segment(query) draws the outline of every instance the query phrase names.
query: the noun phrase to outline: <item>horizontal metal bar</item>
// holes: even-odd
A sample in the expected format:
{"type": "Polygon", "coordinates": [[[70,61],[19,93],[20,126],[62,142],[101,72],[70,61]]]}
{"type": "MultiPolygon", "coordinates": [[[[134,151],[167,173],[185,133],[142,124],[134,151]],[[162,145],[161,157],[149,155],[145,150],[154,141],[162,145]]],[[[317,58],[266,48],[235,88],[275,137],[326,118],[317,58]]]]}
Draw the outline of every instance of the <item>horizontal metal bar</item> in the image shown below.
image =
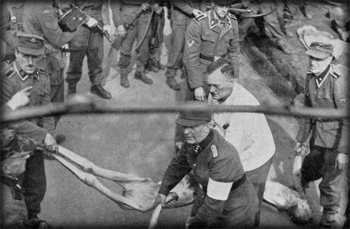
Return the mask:
{"type": "Polygon", "coordinates": [[[203,103],[203,106],[184,104],[164,106],[121,106],[115,107],[97,103],[92,100],[84,98],[79,100],[72,100],[62,104],[53,104],[45,106],[24,108],[12,112],[7,114],[3,114],[1,122],[6,122],[37,117],[54,115],[61,114],[59,115],[106,114],[151,114],[156,113],[160,114],[171,113],[177,113],[183,111],[208,111],[217,113],[226,112],[247,112],[262,113],[268,115],[295,116],[300,117],[312,117],[317,118],[338,120],[341,119],[349,119],[349,114],[347,110],[343,109],[330,109],[310,108],[306,108],[291,106],[238,106],[216,105],[207,105],[203,103]]]}

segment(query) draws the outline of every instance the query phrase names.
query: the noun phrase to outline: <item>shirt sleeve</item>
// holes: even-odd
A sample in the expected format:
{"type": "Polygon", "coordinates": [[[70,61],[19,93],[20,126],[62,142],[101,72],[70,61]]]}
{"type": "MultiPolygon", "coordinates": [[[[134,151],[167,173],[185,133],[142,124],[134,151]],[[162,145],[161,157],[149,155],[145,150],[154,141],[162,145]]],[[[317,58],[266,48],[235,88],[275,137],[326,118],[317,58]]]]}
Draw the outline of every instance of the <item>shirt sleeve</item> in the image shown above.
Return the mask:
{"type": "Polygon", "coordinates": [[[194,8],[187,2],[189,1],[179,0],[171,0],[171,4],[179,10],[184,13],[188,15],[189,16],[191,16],[193,13],[194,8]]]}
{"type": "Polygon", "coordinates": [[[101,7],[101,16],[103,24],[104,25],[110,25],[110,20],[109,3],[111,1],[107,0],[103,0],[101,7]]]}
{"type": "Polygon", "coordinates": [[[184,55],[183,60],[185,66],[188,74],[188,82],[191,89],[196,89],[194,88],[203,87],[204,81],[200,67],[200,59],[199,59],[201,48],[201,25],[199,21],[195,20],[191,20],[186,32],[185,41],[184,55]]]}
{"type": "MultiPolygon", "coordinates": [[[[22,120],[18,121],[6,123],[7,127],[16,131],[16,133],[20,135],[20,136],[32,138],[37,141],[41,142],[45,139],[47,132],[48,131],[43,128],[42,128],[35,124],[27,120],[22,120]]],[[[3,114],[7,114],[7,112],[12,112],[12,109],[5,104],[12,98],[12,97],[16,92],[14,87],[9,80],[4,79],[0,82],[2,82],[2,90],[1,97],[2,101],[3,114]]]]}
{"type": "Polygon", "coordinates": [[[178,153],[172,160],[169,165],[164,176],[161,186],[158,192],[161,194],[168,195],[171,189],[175,187],[182,179],[185,175],[189,173],[192,169],[187,161],[186,152],[184,149],[184,145],[181,150],[178,153]]]}
{"type": "MultiPolygon", "coordinates": [[[[50,82],[48,77],[42,77],[43,81],[42,83],[44,87],[44,92],[45,92],[41,105],[47,105],[51,104],[50,93],[51,95],[50,82]]],[[[53,116],[46,116],[41,118],[42,120],[43,125],[42,127],[46,130],[53,136],[55,136],[55,121],[53,116]]]]}
{"type": "MultiPolygon", "coordinates": [[[[346,76],[342,76],[336,80],[334,87],[334,99],[336,104],[336,108],[338,109],[347,110],[348,112],[349,104],[349,98],[348,77],[346,76]]],[[[348,119],[344,119],[342,120],[341,120],[339,141],[338,148],[337,147],[338,152],[346,154],[349,154],[348,149],[348,139],[349,125],[349,121],[348,119]]]]}
{"type": "MultiPolygon", "coordinates": [[[[311,118],[300,118],[299,121],[299,129],[296,138],[297,141],[303,143],[305,142],[311,130],[311,118]]],[[[311,107],[311,103],[309,95],[309,82],[311,78],[311,76],[307,76],[305,89],[304,104],[305,107],[311,107]]]]}
{"type": "Polygon", "coordinates": [[[110,9],[111,7],[113,21],[115,26],[118,27],[118,26],[123,24],[122,18],[121,15],[121,8],[123,3],[120,1],[116,1],[114,0],[110,2],[110,9]]]}
{"type": "Polygon", "coordinates": [[[37,16],[45,37],[50,44],[57,48],[61,48],[64,45],[71,41],[73,38],[74,33],[67,32],[63,32],[58,23],[58,17],[56,13],[53,9],[47,9],[49,10],[45,10],[38,15],[37,16]]]}
{"type": "Polygon", "coordinates": [[[229,44],[228,53],[228,59],[234,68],[234,76],[235,78],[239,78],[240,65],[239,62],[239,55],[240,51],[239,44],[239,38],[238,34],[239,34],[238,28],[238,24],[237,20],[231,20],[232,22],[233,37],[230,42],[229,44]]]}
{"type": "MultiPolygon", "coordinates": [[[[233,183],[237,182],[241,178],[238,173],[239,171],[235,166],[235,160],[232,152],[229,152],[228,149],[225,149],[226,152],[220,151],[219,157],[215,158],[209,162],[209,182],[207,188],[207,194],[205,197],[204,202],[199,209],[197,215],[194,216],[194,221],[201,222],[204,224],[204,227],[208,227],[214,222],[216,217],[222,213],[232,187],[233,183]],[[214,195],[209,193],[216,193],[214,195]]],[[[236,151],[237,158],[238,160],[238,154],[236,151]]]]}

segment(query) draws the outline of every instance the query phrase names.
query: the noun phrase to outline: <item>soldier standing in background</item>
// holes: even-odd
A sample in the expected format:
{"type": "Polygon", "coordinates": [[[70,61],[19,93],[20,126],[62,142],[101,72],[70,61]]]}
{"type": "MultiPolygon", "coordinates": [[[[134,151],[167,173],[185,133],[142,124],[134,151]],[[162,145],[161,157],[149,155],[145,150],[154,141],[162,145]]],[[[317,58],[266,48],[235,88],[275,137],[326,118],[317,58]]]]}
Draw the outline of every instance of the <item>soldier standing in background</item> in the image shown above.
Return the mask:
{"type": "MultiPolygon", "coordinates": [[[[113,15],[114,24],[117,28],[116,34],[124,38],[120,52],[120,59],[118,64],[120,68],[120,73],[121,77],[120,81],[120,85],[126,88],[130,87],[127,69],[130,63],[132,49],[135,39],[137,40],[139,46],[136,50],[137,54],[136,61],[137,68],[134,77],[146,84],[150,85],[154,82],[145,73],[145,66],[149,58],[149,43],[151,36],[150,24],[152,19],[151,0],[143,1],[140,0],[136,1],[120,0],[122,1],[110,1],[111,8],[113,15]],[[143,8],[143,12],[136,20],[132,26],[127,31],[124,25],[141,6],[143,8]]],[[[160,13],[162,9],[158,4],[154,11],[160,13]]]]}
{"type": "MultiPolygon", "coordinates": [[[[342,227],[346,219],[344,215],[346,210],[348,199],[348,166],[349,162],[348,133],[348,119],[336,120],[317,118],[315,119],[303,119],[296,138],[297,142],[295,149],[297,154],[303,151],[302,148],[306,147],[310,152],[304,159],[301,170],[301,184],[305,190],[308,186],[309,182],[323,178],[319,185],[320,193],[320,203],[323,208],[320,226],[325,228],[342,227]],[[312,135],[311,142],[306,142],[310,132],[312,135]]],[[[306,77],[305,96],[304,102],[306,107],[341,109],[348,110],[349,98],[348,80],[349,69],[344,65],[335,65],[331,64],[333,57],[333,45],[317,42],[313,42],[306,53],[310,59],[310,71],[306,77]]]]}
{"type": "Polygon", "coordinates": [[[180,90],[180,87],[177,83],[175,79],[176,71],[182,68],[183,64],[183,56],[185,44],[185,38],[186,30],[190,22],[194,18],[200,20],[206,17],[204,13],[206,10],[206,6],[203,2],[199,1],[190,1],[180,0],[182,1],[171,0],[171,14],[170,23],[172,30],[170,40],[170,47],[168,55],[168,61],[166,65],[167,69],[165,74],[166,78],[166,82],[171,89],[176,90],[180,90]]]}
{"type": "MultiPolygon", "coordinates": [[[[45,1],[41,2],[33,1],[27,1],[24,6],[23,19],[23,28],[26,33],[33,34],[43,37],[45,40],[45,51],[46,57],[40,66],[45,69],[46,69],[50,77],[51,93],[51,102],[56,102],[60,103],[64,102],[64,78],[63,74],[65,65],[62,52],[62,46],[73,40],[74,33],[68,32],[63,32],[58,23],[60,12],[60,8],[69,8],[72,1],[68,0],[59,2],[54,0],[55,1],[45,1]]],[[[97,21],[91,18],[85,23],[89,26],[92,27],[96,25],[97,21]]],[[[59,135],[57,140],[61,143],[65,139],[64,135],[59,135]]],[[[55,127],[56,127],[61,115],[55,115],[55,127]]]]}
{"type": "MultiPolygon", "coordinates": [[[[90,28],[86,25],[83,25],[78,27],[78,28],[69,44],[69,48],[73,50],[70,54],[70,60],[67,72],[66,82],[68,83],[68,95],[75,94],[77,84],[81,78],[84,58],[87,57],[87,65],[89,70],[88,74],[92,85],[90,91],[90,92],[99,96],[105,99],[112,99],[111,94],[100,85],[103,78],[102,73],[102,65],[104,54],[104,45],[103,47],[104,40],[102,32],[95,27],[90,28]]],[[[109,20],[109,5],[107,0],[102,1],[76,1],[76,5],[81,7],[82,12],[91,17],[97,20],[100,25],[103,25],[103,30],[110,34],[111,32],[111,28],[109,20]]]]}

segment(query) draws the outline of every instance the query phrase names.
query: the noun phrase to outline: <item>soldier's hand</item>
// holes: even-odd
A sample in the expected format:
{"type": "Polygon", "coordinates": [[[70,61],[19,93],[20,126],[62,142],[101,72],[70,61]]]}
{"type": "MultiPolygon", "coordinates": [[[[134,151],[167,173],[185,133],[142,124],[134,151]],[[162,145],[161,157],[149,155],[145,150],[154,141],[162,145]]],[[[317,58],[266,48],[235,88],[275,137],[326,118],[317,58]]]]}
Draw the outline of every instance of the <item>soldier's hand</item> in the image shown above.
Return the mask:
{"type": "Polygon", "coordinates": [[[163,9],[160,5],[159,7],[159,4],[156,4],[155,3],[154,8],[155,13],[160,14],[161,14],[163,9]]]}
{"type": "Polygon", "coordinates": [[[166,196],[163,194],[158,194],[156,198],[153,206],[156,207],[160,204],[163,206],[161,207],[165,207],[166,203],[166,196]]]}
{"type": "Polygon", "coordinates": [[[58,150],[58,145],[55,139],[51,134],[47,133],[47,134],[44,140],[45,149],[51,152],[57,152],[58,150]]]}
{"type": "Polygon", "coordinates": [[[124,38],[126,37],[126,31],[124,25],[119,25],[117,28],[117,35],[118,35],[124,38]]]}
{"type": "Polygon", "coordinates": [[[113,28],[109,25],[104,25],[103,28],[104,32],[105,30],[110,36],[112,29],[113,28]]]}
{"type": "Polygon", "coordinates": [[[21,90],[14,95],[7,103],[8,106],[13,110],[15,110],[20,107],[23,106],[27,105],[29,102],[30,90],[32,89],[32,85],[21,90]]]}
{"type": "Polygon", "coordinates": [[[98,25],[98,21],[95,19],[90,17],[86,23],[85,24],[90,28],[94,27],[98,25]]]}
{"type": "Polygon", "coordinates": [[[349,156],[343,153],[339,153],[337,156],[336,161],[336,168],[341,169],[347,169],[349,161],[349,156]]]}
{"type": "Polygon", "coordinates": [[[199,20],[206,16],[206,14],[201,11],[197,9],[194,9],[192,12],[196,19],[199,20]]]}
{"type": "Polygon", "coordinates": [[[199,101],[204,101],[206,97],[205,94],[203,87],[199,87],[194,90],[195,99],[199,101]]]}
{"type": "Polygon", "coordinates": [[[150,4],[148,3],[143,3],[142,6],[142,7],[145,12],[148,8],[149,10],[150,4]]]}

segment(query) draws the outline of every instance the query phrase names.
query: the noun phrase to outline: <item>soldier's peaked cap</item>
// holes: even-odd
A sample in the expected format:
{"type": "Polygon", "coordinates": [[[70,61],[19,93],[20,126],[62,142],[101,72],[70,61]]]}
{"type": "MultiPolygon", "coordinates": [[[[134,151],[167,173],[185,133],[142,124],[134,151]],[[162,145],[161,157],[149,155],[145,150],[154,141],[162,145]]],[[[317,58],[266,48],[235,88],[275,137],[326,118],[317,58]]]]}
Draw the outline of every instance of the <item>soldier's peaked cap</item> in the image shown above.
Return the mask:
{"type": "MultiPolygon", "coordinates": [[[[179,116],[176,121],[176,124],[187,127],[193,127],[198,126],[202,124],[205,124],[211,121],[211,112],[207,111],[182,111],[184,112],[180,112],[179,116]]],[[[195,107],[197,105],[193,103],[195,107]]]]}
{"type": "Polygon", "coordinates": [[[306,51],[306,54],[315,58],[320,59],[324,59],[328,57],[333,55],[333,45],[331,44],[326,44],[319,42],[312,42],[310,46],[308,51],[306,51]]]}
{"type": "Polygon", "coordinates": [[[18,42],[17,50],[22,53],[29,55],[36,55],[36,56],[45,54],[44,44],[44,40],[42,37],[32,34],[19,33],[17,36],[18,42]]]}

